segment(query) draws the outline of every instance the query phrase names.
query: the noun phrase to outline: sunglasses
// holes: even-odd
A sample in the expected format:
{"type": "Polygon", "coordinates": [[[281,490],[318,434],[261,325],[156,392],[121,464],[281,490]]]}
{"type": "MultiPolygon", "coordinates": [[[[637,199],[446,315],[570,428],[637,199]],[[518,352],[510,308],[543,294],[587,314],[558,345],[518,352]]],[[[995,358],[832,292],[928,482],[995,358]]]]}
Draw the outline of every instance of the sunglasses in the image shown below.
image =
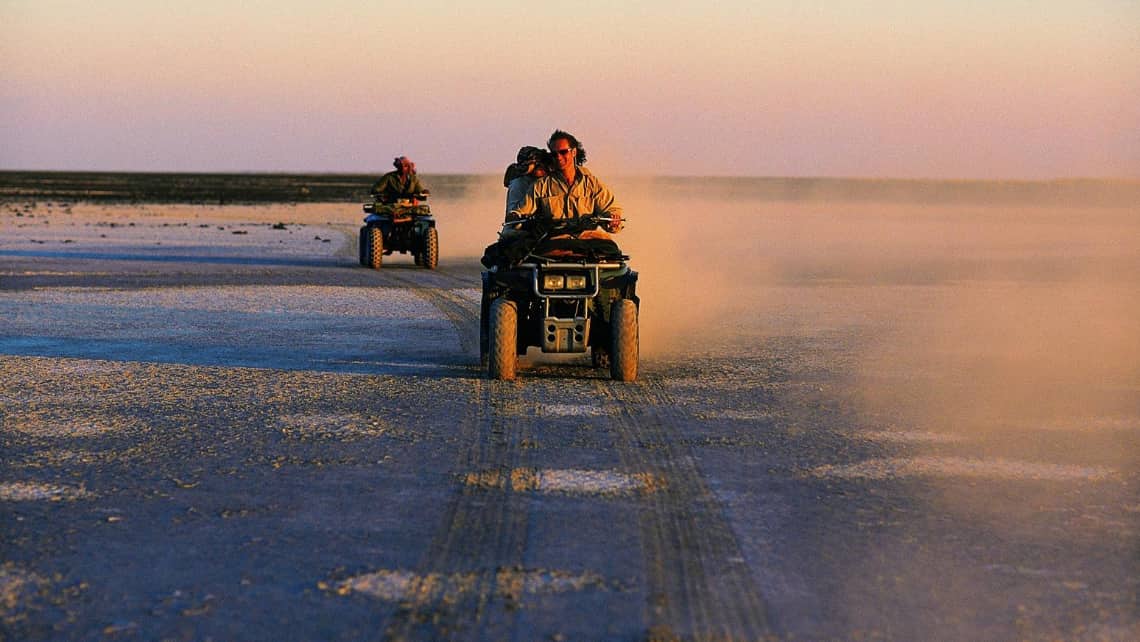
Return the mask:
{"type": "Polygon", "coordinates": [[[573,148],[566,148],[564,149],[554,150],[555,153],[560,156],[570,154],[573,150],[573,148]]]}

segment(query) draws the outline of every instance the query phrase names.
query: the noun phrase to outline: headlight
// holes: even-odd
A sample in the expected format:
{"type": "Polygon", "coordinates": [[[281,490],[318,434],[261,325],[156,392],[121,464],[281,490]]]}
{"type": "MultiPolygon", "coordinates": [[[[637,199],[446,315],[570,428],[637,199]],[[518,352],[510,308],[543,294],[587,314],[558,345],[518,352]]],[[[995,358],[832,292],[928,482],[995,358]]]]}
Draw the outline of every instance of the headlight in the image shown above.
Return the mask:
{"type": "Polygon", "coordinates": [[[563,275],[543,275],[543,290],[556,290],[564,288],[566,279],[563,275]]]}
{"type": "Polygon", "coordinates": [[[576,290],[584,290],[587,286],[587,277],[584,275],[571,275],[566,277],[565,282],[567,289],[576,290]]]}

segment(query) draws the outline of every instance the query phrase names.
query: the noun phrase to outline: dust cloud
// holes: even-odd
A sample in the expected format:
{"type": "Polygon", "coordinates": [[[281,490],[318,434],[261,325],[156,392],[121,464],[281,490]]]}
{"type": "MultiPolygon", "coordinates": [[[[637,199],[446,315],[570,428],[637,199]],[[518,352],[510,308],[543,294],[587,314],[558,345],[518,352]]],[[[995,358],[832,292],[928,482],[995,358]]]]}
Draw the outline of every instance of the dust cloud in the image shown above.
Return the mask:
{"type": "MultiPolygon", "coordinates": [[[[1037,461],[1128,474],[1140,466],[1140,210],[1106,198],[1100,185],[1095,204],[988,201],[989,192],[958,199],[928,198],[930,187],[883,201],[854,198],[771,199],[725,189],[703,192],[694,181],[682,189],[644,180],[613,183],[630,220],[619,240],[641,276],[643,354],[649,359],[697,353],[762,355],[771,341],[807,341],[815,354],[790,355],[837,375],[869,430],[897,433],[907,444],[904,451],[944,473],[975,456],[996,457],[1009,464],[1011,476],[1044,468],[1024,463],[1037,461]],[[920,459],[926,455],[962,459],[920,459]]],[[[964,510],[1007,510],[999,503],[987,504],[964,493],[964,510]]]]}
{"type": "MultiPolygon", "coordinates": [[[[1113,345],[1114,327],[1126,327],[1136,305],[1128,289],[1140,282],[1140,228],[1135,207],[1121,206],[1105,195],[1106,185],[1092,186],[1096,208],[1071,204],[1078,195],[1066,192],[1064,202],[1051,206],[1022,185],[1012,197],[990,185],[916,184],[908,194],[895,184],[881,201],[867,196],[869,181],[850,181],[849,194],[829,182],[823,192],[784,187],[778,192],[756,179],[716,180],[604,177],[623,206],[628,225],[615,239],[640,275],[642,352],[648,357],[718,348],[742,339],[742,327],[753,338],[793,330],[786,324],[805,321],[781,312],[783,306],[803,307],[804,300],[832,293],[845,297],[862,288],[864,305],[849,322],[893,313],[890,309],[876,309],[870,301],[891,297],[883,289],[927,288],[941,297],[931,319],[886,325],[912,326],[919,335],[944,332],[943,343],[956,344],[965,328],[948,321],[946,315],[966,315],[972,305],[996,310],[989,318],[978,309],[972,318],[991,322],[990,334],[1007,335],[1019,316],[1010,306],[1057,307],[1058,315],[1030,309],[1026,313],[1075,323],[1074,331],[1102,337],[1083,354],[1099,353],[1097,345],[1113,345]],[[970,302],[1002,284],[1019,284],[1003,304],[970,302]],[[1030,203],[1011,202],[1017,196],[1030,203]]],[[[461,194],[433,199],[445,261],[478,258],[500,229],[505,192],[497,176],[472,177],[461,194]]],[[[915,336],[917,345],[931,345],[932,338],[915,336]]],[[[1073,338],[1054,337],[1064,345],[1073,345],[1073,338]]],[[[1114,351],[1126,362],[1129,349],[1114,351]]]]}
{"type": "MultiPolygon", "coordinates": [[[[977,613],[991,607],[996,586],[1032,607],[1042,593],[1058,600],[1102,600],[1106,611],[1086,616],[1111,639],[1134,638],[1134,614],[1117,615],[1112,605],[1130,603],[1112,591],[1129,591],[1133,583],[1093,572],[1099,559],[1134,567],[1135,515],[1140,505],[1134,481],[1140,462],[1140,216],[1137,206],[929,200],[923,192],[890,201],[836,198],[771,199],[735,194],[668,191],[647,183],[615,186],[631,221],[620,241],[641,274],[643,353],[649,359],[705,351],[717,359],[778,359],[800,382],[819,383],[813,402],[839,408],[834,425],[809,426],[808,430],[839,430],[870,453],[812,469],[829,484],[848,479],[906,507],[871,520],[866,543],[838,563],[845,619],[870,627],[884,623],[873,614],[892,613],[873,578],[915,588],[915,605],[932,608],[968,638],[977,613]],[[949,535],[912,538],[916,525],[944,521],[949,535]],[[993,540],[1013,542],[1031,552],[1025,559],[986,547],[993,540]],[[924,605],[923,590],[937,597],[924,605]]],[[[1034,613],[1028,637],[1078,637],[1044,613],[1034,613]]]]}
{"type": "MultiPolygon", "coordinates": [[[[735,270],[755,280],[755,271],[763,266],[763,258],[754,261],[750,237],[733,232],[741,225],[739,206],[707,210],[694,208],[692,202],[655,196],[650,181],[637,180],[611,185],[623,207],[627,221],[626,229],[614,237],[623,251],[631,256],[630,264],[639,274],[638,293],[641,299],[641,351],[645,355],[662,354],[691,345],[692,335],[704,333],[710,326],[715,335],[719,320],[724,320],[724,305],[733,302],[733,278],[725,272],[741,258],[750,263],[735,270]]],[[[497,177],[480,177],[469,182],[461,195],[433,199],[432,205],[439,226],[444,265],[449,258],[467,261],[481,257],[486,246],[495,240],[503,222],[505,191],[497,177]]]]}
{"type": "Polygon", "coordinates": [[[870,245],[880,258],[876,262],[867,254],[852,260],[853,272],[866,280],[866,288],[887,292],[887,303],[870,312],[880,335],[861,350],[859,374],[865,411],[914,429],[956,434],[986,443],[991,452],[1024,453],[1027,449],[1079,452],[1085,460],[1129,471],[1138,463],[1135,436],[1140,429],[1136,400],[1140,378],[1140,237],[1140,222],[1132,211],[1112,209],[989,208],[918,208],[909,219],[879,229],[890,241],[870,245]]]}
{"type": "Polygon", "coordinates": [[[445,263],[450,259],[468,261],[482,257],[485,248],[496,240],[504,220],[506,191],[500,178],[492,176],[473,176],[465,183],[461,192],[454,194],[441,194],[431,198],[432,211],[436,219],[440,237],[441,261],[445,263]]]}

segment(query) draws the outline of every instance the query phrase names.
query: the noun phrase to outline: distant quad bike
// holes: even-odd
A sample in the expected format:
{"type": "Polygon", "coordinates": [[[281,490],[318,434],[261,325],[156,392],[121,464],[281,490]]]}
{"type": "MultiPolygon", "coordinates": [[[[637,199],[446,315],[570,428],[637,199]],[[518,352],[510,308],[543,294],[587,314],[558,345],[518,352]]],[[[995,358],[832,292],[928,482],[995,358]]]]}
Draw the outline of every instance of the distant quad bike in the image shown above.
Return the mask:
{"type": "Polygon", "coordinates": [[[639,299],[636,294],[637,273],[625,263],[629,260],[610,239],[579,239],[581,232],[612,220],[594,216],[575,219],[551,220],[528,219],[507,224],[504,228],[515,227],[521,238],[506,246],[501,242],[490,247],[482,262],[489,268],[482,273],[481,329],[480,338],[481,358],[491,379],[512,380],[516,377],[518,359],[530,346],[540,347],[543,353],[590,353],[594,367],[607,368],[613,380],[632,381],[637,377],[639,352],[638,327],[639,299]]]}
{"type": "Polygon", "coordinates": [[[365,226],[360,229],[359,260],[361,265],[375,269],[381,268],[383,257],[395,251],[412,254],[416,264],[432,270],[438,266],[439,250],[436,223],[427,204],[419,201],[426,199],[426,194],[422,194],[413,199],[400,199],[393,203],[372,202],[363,204],[365,226]]]}

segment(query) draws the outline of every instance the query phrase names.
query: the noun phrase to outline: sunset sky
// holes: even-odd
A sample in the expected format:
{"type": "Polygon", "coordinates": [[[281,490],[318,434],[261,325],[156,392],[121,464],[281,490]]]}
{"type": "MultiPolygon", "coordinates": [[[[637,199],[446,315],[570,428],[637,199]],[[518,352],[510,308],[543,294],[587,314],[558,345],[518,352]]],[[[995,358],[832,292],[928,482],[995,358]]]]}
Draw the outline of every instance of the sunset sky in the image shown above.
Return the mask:
{"type": "Polygon", "coordinates": [[[1140,3],[1135,0],[950,0],[708,1],[626,0],[526,3],[495,0],[316,1],[0,0],[0,169],[357,172],[387,171],[394,155],[407,153],[425,173],[499,173],[521,144],[541,144],[556,126],[581,137],[598,171],[629,174],[977,178],[1140,177],[1140,3]]]}

